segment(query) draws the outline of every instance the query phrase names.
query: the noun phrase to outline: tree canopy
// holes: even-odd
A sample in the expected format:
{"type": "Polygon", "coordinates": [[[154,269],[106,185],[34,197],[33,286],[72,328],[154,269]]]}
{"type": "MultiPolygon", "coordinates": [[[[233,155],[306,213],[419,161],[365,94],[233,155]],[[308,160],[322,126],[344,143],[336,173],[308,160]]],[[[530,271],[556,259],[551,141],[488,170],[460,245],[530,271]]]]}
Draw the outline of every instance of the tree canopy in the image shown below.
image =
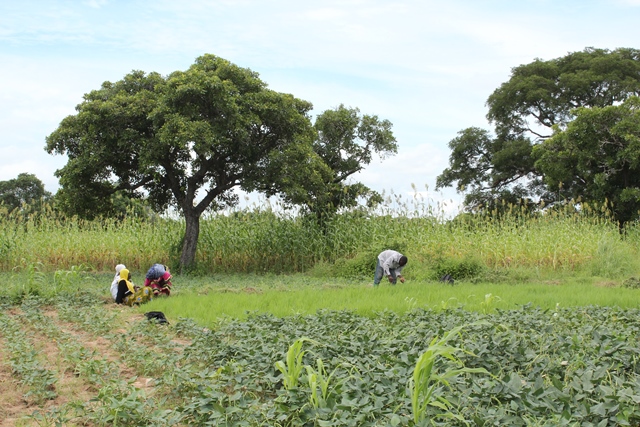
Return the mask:
{"type": "Polygon", "coordinates": [[[9,212],[19,209],[25,208],[29,212],[36,210],[40,207],[42,202],[48,201],[51,197],[51,193],[45,190],[44,183],[33,174],[27,173],[20,173],[17,178],[12,179],[5,181],[0,181],[0,205],[4,206],[9,212]]]}
{"type": "Polygon", "coordinates": [[[592,109],[618,105],[631,97],[640,95],[640,50],[625,48],[612,50],[588,48],[582,51],[570,53],[563,57],[546,61],[541,59],[513,68],[510,79],[494,91],[487,100],[488,111],[487,118],[495,126],[494,136],[488,131],[476,128],[463,129],[448,145],[451,149],[450,164],[437,179],[436,188],[454,186],[465,195],[465,204],[468,210],[480,209],[502,199],[510,202],[531,204],[539,202],[547,206],[564,200],[579,191],[575,184],[570,192],[567,186],[553,186],[553,179],[544,175],[550,170],[543,163],[555,161],[548,155],[542,156],[541,152],[534,156],[535,149],[554,134],[568,128],[578,114],[585,114],[581,108],[592,109]]]}
{"type": "Polygon", "coordinates": [[[640,206],[640,97],[631,97],[621,104],[592,108],[582,107],[574,110],[575,119],[569,122],[565,130],[557,129],[554,135],[534,148],[537,169],[543,174],[545,183],[551,191],[561,192],[564,196],[575,200],[606,201],[611,208],[614,217],[622,223],[637,219],[640,206]]]}
{"type": "Polygon", "coordinates": [[[391,130],[392,124],[387,120],[381,120],[375,115],[361,115],[359,108],[349,108],[342,105],[334,109],[323,112],[316,119],[314,126],[316,134],[312,145],[315,161],[318,165],[312,168],[314,174],[298,181],[299,186],[295,188],[290,187],[281,195],[285,201],[292,204],[302,206],[305,211],[314,215],[321,221],[327,216],[331,216],[341,208],[349,208],[357,205],[359,199],[364,199],[370,207],[381,201],[381,195],[359,182],[350,182],[349,178],[370,164],[375,154],[383,158],[396,154],[397,148],[396,140],[391,130]]]}
{"type": "Polygon", "coordinates": [[[76,108],[77,114],[66,117],[46,139],[46,150],[52,154],[66,154],[69,162],[55,174],[60,178],[61,188],[56,196],[63,211],[87,218],[114,213],[114,193],[127,198],[145,198],[159,213],[172,205],[184,215],[186,227],[180,262],[183,267],[191,265],[195,259],[200,217],[207,209],[218,210],[238,203],[236,188],[273,195],[278,194],[292,203],[314,207],[313,197],[332,200],[329,193],[351,188],[342,182],[370,161],[372,152],[396,152],[390,122],[378,120],[375,116],[359,116],[357,111],[340,107],[334,112],[339,118],[328,120],[334,113],[328,112],[320,116],[315,129],[309,116],[312,104],[291,95],[270,90],[255,72],[235,65],[224,59],[208,54],[198,58],[188,70],[175,72],[165,77],[159,74],[134,71],[115,83],[105,82],[100,89],[88,93],[76,108]],[[343,135],[329,138],[327,120],[345,126],[343,135]],[[328,154],[332,150],[340,151],[339,161],[328,154]]]}

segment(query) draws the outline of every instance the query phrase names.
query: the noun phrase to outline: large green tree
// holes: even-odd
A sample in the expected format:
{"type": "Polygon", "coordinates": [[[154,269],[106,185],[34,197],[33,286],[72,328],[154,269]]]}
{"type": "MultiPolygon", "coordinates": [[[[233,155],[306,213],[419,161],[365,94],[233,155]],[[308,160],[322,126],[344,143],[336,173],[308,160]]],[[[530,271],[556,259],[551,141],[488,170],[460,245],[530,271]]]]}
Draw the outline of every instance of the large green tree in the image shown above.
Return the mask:
{"type": "MultiPolygon", "coordinates": [[[[589,108],[615,105],[633,96],[640,94],[640,50],[625,48],[613,50],[588,48],[583,51],[570,53],[563,57],[547,61],[538,59],[530,63],[513,68],[510,79],[493,92],[487,100],[488,112],[487,117],[495,129],[494,134],[478,128],[463,129],[448,145],[451,149],[450,164],[437,179],[436,188],[454,186],[465,195],[465,204],[469,210],[495,205],[497,200],[534,202],[541,201],[548,205],[565,199],[571,193],[565,188],[551,188],[544,179],[540,161],[536,162],[532,154],[534,147],[551,136],[554,128],[565,129],[575,117],[575,109],[581,107],[589,108]]],[[[553,161],[547,157],[545,161],[553,161]]]]}
{"type": "MultiPolygon", "coordinates": [[[[341,105],[334,109],[327,110],[317,116],[314,126],[316,134],[313,144],[313,153],[316,157],[306,160],[317,164],[311,169],[313,173],[293,186],[289,185],[286,192],[281,194],[286,202],[303,207],[304,211],[313,215],[321,222],[343,208],[350,208],[358,205],[360,199],[370,206],[380,202],[382,197],[364,184],[349,179],[370,164],[375,154],[383,158],[397,154],[397,144],[392,132],[392,124],[387,120],[382,120],[374,115],[360,114],[359,108],[349,108],[341,105]]],[[[274,177],[274,182],[278,182],[278,177],[274,177]]]]}
{"type": "MultiPolygon", "coordinates": [[[[165,77],[158,74],[134,71],[115,83],[105,82],[100,89],[86,94],[82,103],[76,107],[77,114],[65,117],[59,127],[45,139],[47,152],[68,155],[68,163],[56,172],[61,184],[59,200],[68,211],[86,217],[109,212],[113,208],[111,195],[116,192],[134,197],[146,197],[159,211],[174,205],[185,218],[186,227],[180,262],[184,268],[191,265],[195,259],[201,215],[208,209],[218,209],[238,202],[233,189],[238,187],[248,191],[265,188],[278,167],[284,163],[287,155],[301,156],[310,152],[314,134],[308,114],[312,107],[310,103],[269,89],[256,73],[213,55],[203,55],[188,70],[175,72],[165,77]]],[[[304,162],[294,172],[304,175],[304,162]]]]}
{"type": "Polygon", "coordinates": [[[638,219],[640,206],[640,97],[631,97],[619,105],[589,108],[581,107],[571,113],[576,116],[563,131],[557,127],[554,135],[534,148],[537,169],[543,174],[545,183],[551,191],[561,192],[575,200],[607,201],[615,218],[622,224],[629,221],[638,219]]]}
{"type": "Polygon", "coordinates": [[[12,211],[25,208],[29,212],[36,210],[40,207],[42,203],[48,201],[51,197],[51,193],[45,190],[44,183],[33,174],[27,173],[20,173],[17,178],[12,179],[5,181],[0,181],[0,205],[4,206],[7,210],[12,211]]]}

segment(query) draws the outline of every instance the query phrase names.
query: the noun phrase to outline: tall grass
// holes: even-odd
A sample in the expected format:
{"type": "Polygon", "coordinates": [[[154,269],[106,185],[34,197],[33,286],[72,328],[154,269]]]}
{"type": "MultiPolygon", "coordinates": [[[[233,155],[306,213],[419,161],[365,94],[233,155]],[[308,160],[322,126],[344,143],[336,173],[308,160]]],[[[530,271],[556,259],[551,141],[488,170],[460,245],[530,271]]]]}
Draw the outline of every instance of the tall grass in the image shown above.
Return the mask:
{"type": "Polygon", "coordinates": [[[146,268],[154,262],[168,262],[171,246],[180,241],[183,226],[178,222],[173,220],[158,218],[148,221],[133,217],[121,220],[107,219],[92,221],[62,217],[51,210],[42,215],[35,215],[25,219],[18,215],[0,215],[0,270],[5,271],[27,268],[31,265],[39,264],[46,270],[70,269],[74,266],[82,265],[97,271],[112,271],[116,264],[124,262],[131,269],[136,270],[146,268]]]}
{"type": "MultiPolygon", "coordinates": [[[[316,270],[338,276],[370,275],[377,252],[387,248],[399,249],[410,258],[405,273],[410,278],[432,278],[435,266],[443,260],[471,261],[490,271],[519,271],[583,272],[603,277],[618,278],[635,274],[639,266],[637,259],[640,234],[638,224],[631,224],[622,235],[616,224],[588,209],[551,210],[541,215],[528,216],[516,209],[482,215],[461,215],[453,220],[446,219],[444,213],[417,194],[413,197],[405,198],[393,194],[377,209],[360,208],[339,214],[322,227],[282,207],[258,206],[210,214],[201,219],[201,230],[196,259],[198,270],[203,273],[290,273],[316,270]]],[[[155,261],[171,265],[178,260],[185,223],[181,219],[157,217],[151,220],[133,216],[118,220],[107,219],[91,221],[62,217],[50,210],[27,218],[19,215],[0,214],[0,271],[9,271],[37,264],[47,271],[66,270],[81,265],[99,272],[111,271],[117,263],[125,263],[132,271],[144,271],[155,261]]]]}

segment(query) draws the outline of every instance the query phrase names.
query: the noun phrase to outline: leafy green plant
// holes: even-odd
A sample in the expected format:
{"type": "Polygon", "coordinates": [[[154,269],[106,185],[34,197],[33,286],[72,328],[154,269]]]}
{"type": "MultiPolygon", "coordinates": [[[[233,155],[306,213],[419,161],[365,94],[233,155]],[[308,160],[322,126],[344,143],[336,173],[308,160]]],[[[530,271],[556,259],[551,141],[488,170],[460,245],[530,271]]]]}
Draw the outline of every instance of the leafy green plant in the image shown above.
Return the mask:
{"type": "Polygon", "coordinates": [[[283,374],[283,384],[284,388],[289,390],[298,386],[300,375],[304,369],[303,358],[306,351],[302,349],[304,342],[318,343],[317,342],[305,337],[297,339],[293,344],[290,345],[286,355],[285,361],[277,361],[274,366],[283,374]]]}
{"type": "Polygon", "coordinates": [[[376,256],[369,252],[357,254],[354,258],[348,259],[344,258],[337,259],[330,272],[332,276],[356,279],[362,279],[371,276],[372,278],[375,268],[376,256]]]}
{"type": "Polygon", "coordinates": [[[316,369],[309,365],[305,365],[307,372],[308,383],[310,388],[310,403],[315,408],[325,408],[331,396],[340,386],[343,383],[349,379],[349,377],[344,377],[335,381],[332,380],[341,366],[339,365],[327,376],[327,371],[321,358],[316,359],[316,369]]]}
{"type": "Polygon", "coordinates": [[[39,357],[39,352],[34,346],[27,335],[27,333],[15,319],[0,312],[0,326],[3,332],[5,343],[10,355],[9,360],[13,373],[18,377],[20,382],[28,387],[25,398],[39,404],[57,397],[56,385],[58,380],[57,372],[47,368],[39,357]]]}
{"type": "MultiPolygon", "coordinates": [[[[463,367],[455,369],[449,369],[439,375],[435,370],[435,365],[439,358],[445,358],[462,365],[461,361],[456,356],[456,354],[464,349],[446,344],[466,326],[462,325],[452,329],[440,338],[434,337],[425,351],[421,354],[416,363],[409,385],[413,417],[413,421],[417,424],[421,423],[427,415],[427,410],[430,405],[448,412],[452,406],[449,400],[442,396],[435,395],[438,385],[443,384],[449,386],[449,379],[464,373],[479,373],[490,374],[485,368],[471,368],[463,367]]],[[[462,419],[454,414],[449,414],[455,418],[462,419]]]]}
{"type": "Polygon", "coordinates": [[[480,308],[482,313],[486,314],[490,312],[494,309],[495,305],[501,301],[501,298],[491,293],[487,293],[489,294],[485,294],[484,300],[480,303],[480,308]]]}
{"type": "Polygon", "coordinates": [[[438,306],[441,310],[447,310],[456,307],[458,307],[460,304],[456,297],[450,297],[446,301],[442,300],[438,306]]]}
{"type": "Polygon", "coordinates": [[[84,418],[100,426],[123,426],[162,425],[166,423],[157,423],[158,419],[166,418],[168,411],[159,410],[155,401],[147,397],[143,391],[134,387],[130,384],[111,383],[104,386],[99,390],[98,394],[92,401],[92,405],[85,409],[85,413],[84,418]]]}
{"type": "Polygon", "coordinates": [[[72,266],[67,270],[57,270],[54,272],[51,289],[54,294],[64,292],[69,293],[73,293],[80,289],[85,285],[86,287],[86,282],[91,279],[86,273],[91,269],[87,266],[82,265],[78,266],[72,266]]]}
{"type": "Polygon", "coordinates": [[[76,417],[73,413],[73,405],[61,405],[63,406],[50,408],[47,410],[36,410],[28,417],[37,425],[43,427],[51,427],[49,426],[61,427],[69,425],[74,425],[70,422],[76,417]]]}

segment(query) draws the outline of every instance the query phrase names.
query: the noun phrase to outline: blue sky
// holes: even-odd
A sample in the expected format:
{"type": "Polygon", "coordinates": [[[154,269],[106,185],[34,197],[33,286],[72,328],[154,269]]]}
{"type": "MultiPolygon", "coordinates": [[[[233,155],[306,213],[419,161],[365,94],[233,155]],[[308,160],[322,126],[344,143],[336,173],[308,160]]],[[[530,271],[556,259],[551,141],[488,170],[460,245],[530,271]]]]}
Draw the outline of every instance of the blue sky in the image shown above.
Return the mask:
{"type": "Polygon", "coordinates": [[[105,81],[117,81],[134,69],[165,74],[188,68],[200,54],[211,53],[259,73],[270,88],[310,101],[314,106],[313,115],[342,104],[391,121],[399,147],[398,155],[381,161],[377,159],[355,178],[377,191],[413,196],[412,184],[429,200],[447,210],[458,208],[462,197],[450,189],[435,192],[435,179],[448,165],[448,143],[460,130],[472,126],[492,129],[486,119],[485,101],[492,91],[509,78],[511,68],[538,58],[551,59],[589,47],[612,49],[623,47],[640,48],[640,0],[394,0],[129,0],[3,0],[0,7],[0,180],[12,179],[22,172],[34,173],[52,193],[59,187],[53,172],[66,164],[66,157],[49,155],[44,151],[45,139],[66,115],[73,114],[85,93],[98,88],[105,81]]]}

